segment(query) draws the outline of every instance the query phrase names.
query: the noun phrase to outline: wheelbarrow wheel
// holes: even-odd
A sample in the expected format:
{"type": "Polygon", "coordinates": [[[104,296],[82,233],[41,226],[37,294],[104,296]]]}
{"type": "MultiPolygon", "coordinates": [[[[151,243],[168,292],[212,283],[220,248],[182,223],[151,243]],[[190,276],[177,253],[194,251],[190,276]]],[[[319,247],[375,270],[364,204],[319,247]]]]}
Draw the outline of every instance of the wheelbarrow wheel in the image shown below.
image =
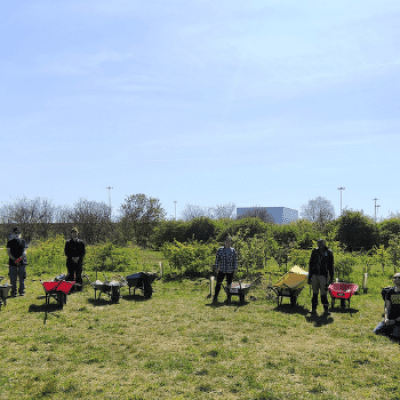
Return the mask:
{"type": "Polygon", "coordinates": [[[344,309],[346,308],[346,303],[345,299],[341,299],[341,308],[344,309]]]}
{"type": "Polygon", "coordinates": [[[331,308],[333,309],[335,305],[335,298],[332,297],[331,302],[331,308]]]}
{"type": "Polygon", "coordinates": [[[290,295],[290,302],[292,307],[295,307],[297,302],[297,300],[296,296],[292,295],[291,297],[290,295]]]}
{"type": "Polygon", "coordinates": [[[240,304],[244,304],[245,300],[245,295],[244,294],[240,294],[239,298],[240,296],[240,304]]]}

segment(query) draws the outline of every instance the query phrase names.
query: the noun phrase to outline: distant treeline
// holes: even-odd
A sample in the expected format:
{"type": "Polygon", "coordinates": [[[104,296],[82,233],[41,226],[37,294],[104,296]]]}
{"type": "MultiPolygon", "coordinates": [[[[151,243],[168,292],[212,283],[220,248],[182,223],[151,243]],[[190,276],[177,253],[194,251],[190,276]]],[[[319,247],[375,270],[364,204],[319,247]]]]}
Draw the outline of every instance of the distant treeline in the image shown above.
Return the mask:
{"type": "Polygon", "coordinates": [[[250,217],[238,219],[222,218],[217,220],[206,217],[195,218],[189,221],[177,220],[167,220],[160,218],[152,218],[148,215],[131,215],[112,223],[107,217],[101,218],[87,214],[83,215],[72,222],[27,222],[21,221],[0,224],[0,234],[4,242],[14,226],[18,225],[22,232],[22,236],[28,241],[35,240],[43,240],[61,235],[69,237],[72,226],[79,228],[79,236],[89,244],[94,244],[109,241],[123,245],[128,242],[133,242],[143,247],[159,248],[166,242],[171,242],[175,240],[182,243],[193,240],[205,242],[217,241],[222,243],[226,236],[236,236],[240,230],[240,235],[243,239],[255,237],[266,240],[272,239],[282,246],[295,246],[301,249],[308,249],[315,245],[315,241],[321,236],[329,242],[338,241],[341,247],[349,251],[368,250],[380,246],[389,247],[391,240],[399,239],[400,231],[400,218],[396,217],[377,223],[358,211],[346,210],[341,217],[326,224],[321,230],[318,225],[304,219],[281,225],[263,222],[258,217],[250,217]]]}
{"type": "MultiPolygon", "coordinates": [[[[71,207],[53,206],[48,200],[39,198],[31,200],[24,198],[2,206],[0,210],[0,234],[5,242],[14,225],[18,225],[24,238],[29,242],[33,240],[44,240],[61,235],[69,238],[71,227],[79,228],[79,235],[88,245],[110,241],[122,245],[133,242],[143,247],[161,248],[164,243],[193,241],[210,242],[222,242],[226,236],[236,236],[239,232],[242,240],[255,237],[261,240],[275,240],[280,247],[296,247],[302,249],[310,249],[319,237],[325,238],[328,242],[338,242],[342,248],[348,251],[361,250],[367,251],[382,246],[389,247],[394,240],[399,240],[400,228],[400,215],[394,215],[389,219],[376,223],[362,212],[351,210],[344,210],[342,216],[336,219],[312,222],[308,219],[302,219],[283,225],[274,224],[270,219],[258,214],[237,218],[227,217],[213,218],[202,216],[184,220],[165,220],[166,214],[158,199],[149,197],[143,194],[135,194],[127,197],[119,209],[120,213],[118,218],[110,218],[110,208],[105,203],[81,199],[71,207]]],[[[225,206],[218,206],[219,215],[232,215],[232,204],[225,206]]]]}

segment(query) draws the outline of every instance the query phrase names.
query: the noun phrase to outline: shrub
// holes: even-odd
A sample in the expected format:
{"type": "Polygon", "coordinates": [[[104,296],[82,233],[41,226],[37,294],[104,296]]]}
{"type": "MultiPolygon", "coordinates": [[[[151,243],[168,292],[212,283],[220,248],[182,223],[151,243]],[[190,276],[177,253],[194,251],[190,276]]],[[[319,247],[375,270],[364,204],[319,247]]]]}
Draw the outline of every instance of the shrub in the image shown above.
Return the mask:
{"type": "Polygon", "coordinates": [[[182,243],[175,240],[173,243],[164,243],[161,249],[163,255],[168,261],[171,266],[179,271],[181,274],[192,277],[205,275],[211,271],[211,266],[214,265],[215,257],[217,246],[215,243],[204,244],[201,242],[193,241],[182,243]]]}

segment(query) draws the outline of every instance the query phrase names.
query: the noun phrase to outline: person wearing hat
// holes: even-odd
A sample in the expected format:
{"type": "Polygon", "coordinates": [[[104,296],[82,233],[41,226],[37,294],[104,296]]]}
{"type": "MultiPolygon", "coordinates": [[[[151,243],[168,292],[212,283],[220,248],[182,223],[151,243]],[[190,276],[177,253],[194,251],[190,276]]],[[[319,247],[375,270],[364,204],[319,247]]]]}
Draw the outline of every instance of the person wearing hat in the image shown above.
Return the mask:
{"type": "MultiPolygon", "coordinates": [[[[232,282],[234,273],[237,271],[238,265],[237,258],[237,253],[235,249],[231,246],[232,242],[232,238],[228,237],[225,240],[223,247],[218,248],[216,255],[215,267],[217,274],[217,281],[215,289],[215,293],[213,299],[213,304],[218,304],[218,295],[220,291],[222,283],[226,276],[227,286],[230,289],[232,282]]],[[[231,297],[229,292],[227,295],[228,296],[227,301],[229,305],[231,297]]]]}
{"type": "Polygon", "coordinates": [[[400,339],[400,273],[396,273],[393,277],[394,287],[389,288],[386,292],[385,301],[385,305],[384,320],[377,325],[374,330],[374,333],[380,335],[387,335],[396,338],[400,339]]]}
{"type": "Polygon", "coordinates": [[[318,247],[313,249],[310,258],[309,265],[308,284],[312,286],[313,295],[312,300],[312,309],[311,314],[315,315],[317,309],[319,292],[321,295],[321,302],[324,308],[324,315],[330,315],[329,308],[329,302],[327,296],[327,289],[330,283],[332,283],[334,278],[334,257],[332,252],[326,245],[326,241],[320,238],[317,242],[318,247]]]}
{"type": "Polygon", "coordinates": [[[17,279],[19,279],[19,286],[18,291],[19,295],[24,296],[25,292],[25,285],[27,258],[26,254],[26,250],[28,246],[25,240],[21,239],[20,234],[21,233],[18,227],[15,227],[12,234],[9,236],[6,247],[9,260],[9,274],[11,286],[11,296],[16,298],[17,294],[17,279]]]}
{"type": "Polygon", "coordinates": [[[77,228],[72,228],[71,233],[71,239],[67,240],[65,244],[64,252],[67,259],[66,264],[68,273],[65,279],[68,281],[74,281],[80,285],[77,290],[82,290],[82,271],[83,259],[86,253],[85,246],[84,242],[77,237],[79,232],[77,228]]]}

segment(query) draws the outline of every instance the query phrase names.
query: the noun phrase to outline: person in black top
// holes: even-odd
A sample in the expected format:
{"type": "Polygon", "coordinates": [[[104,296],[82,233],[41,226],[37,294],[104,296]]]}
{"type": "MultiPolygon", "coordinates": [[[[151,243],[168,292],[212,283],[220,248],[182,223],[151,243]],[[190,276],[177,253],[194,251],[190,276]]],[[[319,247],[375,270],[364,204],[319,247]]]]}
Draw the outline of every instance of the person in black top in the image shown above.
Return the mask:
{"type": "MultiPolygon", "coordinates": [[[[67,259],[66,264],[68,273],[65,279],[68,281],[74,281],[79,284],[82,285],[82,269],[83,259],[86,253],[85,246],[84,242],[78,238],[78,229],[74,227],[71,231],[71,239],[67,240],[65,244],[64,252],[67,259]]],[[[80,286],[78,286],[78,290],[81,290],[82,286],[80,286]]]]}
{"type": "Polygon", "coordinates": [[[16,297],[17,295],[17,278],[19,278],[19,287],[18,291],[21,296],[24,296],[25,292],[25,286],[24,282],[26,277],[26,269],[27,261],[26,250],[28,246],[24,240],[20,238],[20,230],[16,226],[11,234],[7,243],[7,252],[9,259],[9,274],[11,286],[11,296],[16,297]]]}
{"type": "Polygon", "coordinates": [[[325,315],[330,315],[329,308],[329,302],[327,296],[327,290],[329,283],[332,283],[334,278],[334,259],[332,251],[326,247],[325,240],[319,239],[317,242],[318,248],[313,249],[310,259],[309,264],[308,284],[312,286],[313,295],[312,300],[312,309],[311,314],[315,315],[318,304],[318,294],[321,293],[321,302],[323,305],[325,315]]]}
{"type": "Polygon", "coordinates": [[[385,307],[384,320],[377,325],[374,330],[374,334],[391,335],[396,338],[400,338],[400,273],[396,273],[393,277],[394,286],[387,290],[385,298],[385,307]]]}

